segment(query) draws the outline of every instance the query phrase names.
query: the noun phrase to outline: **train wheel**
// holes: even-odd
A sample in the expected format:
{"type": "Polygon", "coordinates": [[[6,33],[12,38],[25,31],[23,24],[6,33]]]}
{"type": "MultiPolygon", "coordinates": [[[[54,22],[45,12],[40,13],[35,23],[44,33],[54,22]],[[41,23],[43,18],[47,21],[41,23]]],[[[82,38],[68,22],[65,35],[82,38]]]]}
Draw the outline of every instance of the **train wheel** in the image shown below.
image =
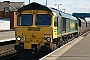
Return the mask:
{"type": "Polygon", "coordinates": [[[68,43],[67,42],[67,39],[64,39],[64,44],[68,43]]]}
{"type": "Polygon", "coordinates": [[[43,46],[42,45],[39,51],[39,54],[40,58],[46,55],[51,52],[51,50],[49,46],[47,45],[43,46]]]}
{"type": "Polygon", "coordinates": [[[52,49],[52,51],[56,50],[58,48],[56,44],[53,44],[52,49]]]}
{"type": "Polygon", "coordinates": [[[64,43],[63,41],[64,44],[68,43],[66,35],[64,38],[63,36],[63,39],[64,43]]]}
{"type": "Polygon", "coordinates": [[[78,36],[78,34],[75,34],[75,38],[79,37],[78,36]]]}
{"type": "Polygon", "coordinates": [[[58,43],[58,48],[64,45],[63,37],[62,39],[61,37],[59,44],[58,43]]]}

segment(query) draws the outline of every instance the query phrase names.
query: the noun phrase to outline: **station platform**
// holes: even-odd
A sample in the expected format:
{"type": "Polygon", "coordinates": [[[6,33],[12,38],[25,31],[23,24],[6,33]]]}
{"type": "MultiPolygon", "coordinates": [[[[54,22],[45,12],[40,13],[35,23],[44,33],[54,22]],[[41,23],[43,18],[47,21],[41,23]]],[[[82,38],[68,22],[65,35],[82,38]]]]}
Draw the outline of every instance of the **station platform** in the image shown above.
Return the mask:
{"type": "Polygon", "coordinates": [[[75,39],[63,46],[59,48],[53,52],[47,55],[40,59],[38,60],[90,60],[90,34],[88,31],[89,34],[86,36],[81,36],[75,39]]]}
{"type": "Polygon", "coordinates": [[[13,31],[7,31],[3,32],[0,32],[0,42],[8,41],[13,40],[15,40],[15,32],[13,31]]]}

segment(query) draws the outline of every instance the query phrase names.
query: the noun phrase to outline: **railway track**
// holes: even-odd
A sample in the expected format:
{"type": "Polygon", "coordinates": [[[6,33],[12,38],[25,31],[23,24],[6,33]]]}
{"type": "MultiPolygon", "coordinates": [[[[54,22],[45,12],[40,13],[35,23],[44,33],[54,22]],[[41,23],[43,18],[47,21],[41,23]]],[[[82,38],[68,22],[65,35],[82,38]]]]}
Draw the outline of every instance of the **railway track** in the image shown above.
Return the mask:
{"type": "Polygon", "coordinates": [[[4,60],[8,58],[8,57],[15,56],[16,52],[15,48],[14,50],[14,45],[17,45],[15,43],[13,44],[14,43],[10,44],[12,43],[5,45],[7,44],[3,45],[5,44],[1,45],[0,46],[0,60],[4,60]]]}
{"type": "Polygon", "coordinates": [[[19,60],[19,59],[16,53],[12,53],[14,54],[11,54],[1,58],[0,60],[13,60],[11,59],[15,60],[19,60]]]}
{"type": "Polygon", "coordinates": [[[11,49],[10,49],[3,51],[0,52],[0,58],[4,57],[5,56],[10,55],[16,52],[12,47],[11,49]]]}

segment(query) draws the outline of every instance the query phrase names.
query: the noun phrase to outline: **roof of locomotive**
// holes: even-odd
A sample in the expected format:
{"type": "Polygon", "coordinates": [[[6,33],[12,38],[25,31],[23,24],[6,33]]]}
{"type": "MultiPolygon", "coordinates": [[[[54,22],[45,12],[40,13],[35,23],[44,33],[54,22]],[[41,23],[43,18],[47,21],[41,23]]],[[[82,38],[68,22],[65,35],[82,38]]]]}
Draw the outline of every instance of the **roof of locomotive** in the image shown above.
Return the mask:
{"type": "Polygon", "coordinates": [[[17,12],[20,12],[26,10],[45,10],[51,12],[52,12],[49,8],[45,6],[35,2],[33,2],[29,4],[25,6],[24,6],[17,10],[17,12]]]}
{"type": "Polygon", "coordinates": [[[17,10],[17,12],[21,12],[25,10],[44,10],[50,12],[55,12],[57,16],[61,16],[60,15],[57,10],[53,9],[48,7],[35,2],[33,2],[29,4],[25,6],[24,6],[17,10]]]}
{"type": "Polygon", "coordinates": [[[77,20],[76,17],[72,16],[71,14],[60,12],[60,13],[62,16],[63,17],[71,19],[77,20]]]}
{"type": "Polygon", "coordinates": [[[57,16],[61,16],[67,18],[77,20],[76,18],[71,15],[58,10],[54,8],[50,8],[48,7],[35,2],[33,2],[29,4],[25,6],[24,6],[17,10],[17,12],[21,12],[25,10],[44,10],[50,12],[55,12],[57,16]]]}
{"type": "Polygon", "coordinates": [[[70,14],[60,11],[54,8],[50,8],[49,9],[53,11],[51,12],[56,12],[57,15],[61,15],[62,17],[72,19],[76,20],[78,19],[70,14]]]}
{"type": "Polygon", "coordinates": [[[78,19],[82,22],[86,23],[86,20],[80,18],[76,18],[78,19]]]}
{"type": "Polygon", "coordinates": [[[85,18],[86,22],[89,23],[90,23],[90,18],[85,18]]]}

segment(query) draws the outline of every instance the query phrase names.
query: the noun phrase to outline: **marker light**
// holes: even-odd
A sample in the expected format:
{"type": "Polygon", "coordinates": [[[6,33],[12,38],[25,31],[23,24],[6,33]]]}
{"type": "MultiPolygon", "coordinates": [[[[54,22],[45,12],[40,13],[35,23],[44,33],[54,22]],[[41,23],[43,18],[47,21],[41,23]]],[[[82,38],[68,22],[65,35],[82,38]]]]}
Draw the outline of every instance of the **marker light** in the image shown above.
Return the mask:
{"type": "Polygon", "coordinates": [[[32,37],[35,37],[36,36],[35,32],[33,35],[32,33],[32,37]]]}

